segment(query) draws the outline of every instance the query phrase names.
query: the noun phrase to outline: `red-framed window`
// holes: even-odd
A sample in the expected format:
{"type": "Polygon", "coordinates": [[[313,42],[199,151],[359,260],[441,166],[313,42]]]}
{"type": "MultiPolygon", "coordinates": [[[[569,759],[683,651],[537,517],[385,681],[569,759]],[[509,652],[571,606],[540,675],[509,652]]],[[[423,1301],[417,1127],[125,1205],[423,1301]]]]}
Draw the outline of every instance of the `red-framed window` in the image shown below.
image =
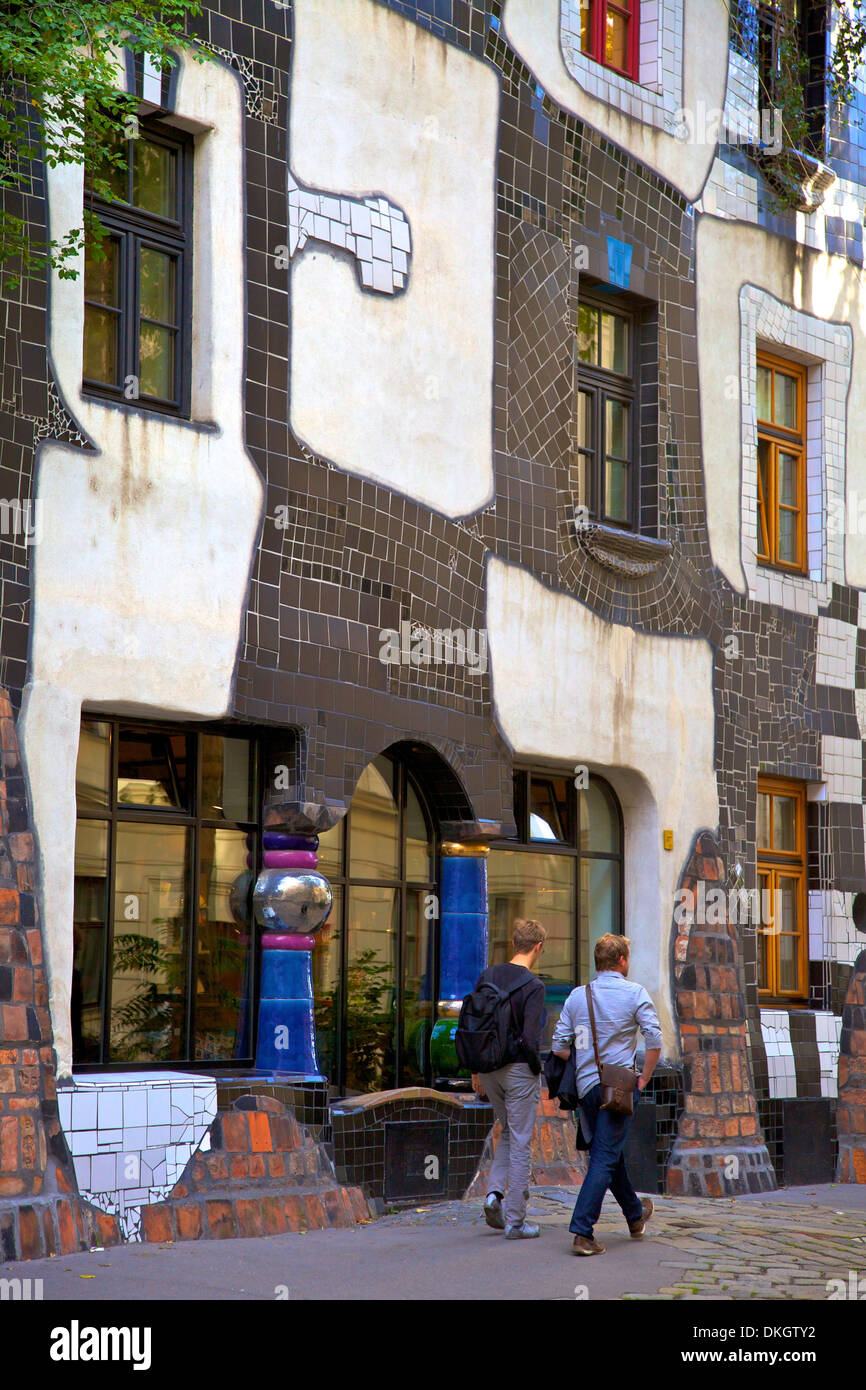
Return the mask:
{"type": "Polygon", "coordinates": [[[639,59],[639,14],[640,0],[581,0],[581,51],[604,66],[634,81],[638,81],[639,59]]]}

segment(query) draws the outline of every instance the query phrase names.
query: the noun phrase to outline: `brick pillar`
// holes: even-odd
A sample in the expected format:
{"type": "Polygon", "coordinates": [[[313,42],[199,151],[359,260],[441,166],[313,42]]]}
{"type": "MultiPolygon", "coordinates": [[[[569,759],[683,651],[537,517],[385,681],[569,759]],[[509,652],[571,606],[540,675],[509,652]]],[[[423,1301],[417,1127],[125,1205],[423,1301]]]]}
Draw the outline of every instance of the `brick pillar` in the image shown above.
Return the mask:
{"type": "Polygon", "coordinates": [[[30,830],[14,720],[7,695],[0,690],[0,745],[3,751],[0,778],[0,1262],[75,1251],[93,1244],[116,1244],[120,1240],[115,1220],[80,1200],[71,1161],[60,1124],[55,1085],[55,1058],[35,889],[34,845],[30,830]]]}
{"type": "Polygon", "coordinates": [[[690,894],[676,909],[673,931],[673,986],[683,1054],[685,1104],[667,1170],[667,1189],[670,1194],[721,1196],[775,1189],[775,1177],[758,1119],[747,1045],[745,999],[736,926],[729,919],[727,895],[718,893],[725,881],[724,865],[713,837],[707,831],[698,836],[680,886],[690,894]]]}
{"type": "Polygon", "coordinates": [[[837,1119],[839,1154],[836,1182],[866,1184],[866,949],[860,953],[855,963],[844,1006],[838,1066],[838,1098],[837,1119]]]}

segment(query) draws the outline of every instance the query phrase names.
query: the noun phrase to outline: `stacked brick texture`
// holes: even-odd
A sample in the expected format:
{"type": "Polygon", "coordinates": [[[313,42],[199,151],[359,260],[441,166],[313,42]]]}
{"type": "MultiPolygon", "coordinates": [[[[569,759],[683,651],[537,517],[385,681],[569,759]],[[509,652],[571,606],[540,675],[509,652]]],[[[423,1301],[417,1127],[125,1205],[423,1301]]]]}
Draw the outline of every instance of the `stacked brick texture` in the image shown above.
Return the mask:
{"type": "MultiPolygon", "coordinates": [[[[715,1197],[774,1189],[775,1178],[759,1122],[748,1053],[745,996],[736,929],[725,910],[723,923],[699,923],[689,911],[679,925],[675,923],[673,945],[673,984],[683,1057],[685,1103],[667,1171],[667,1191],[673,1195],[702,1195],[715,1197]]],[[[706,832],[698,836],[680,885],[692,893],[692,903],[699,901],[698,886],[702,879],[708,891],[725,883],[724,865],[713,837],[706,832]]]]}
{"type": "Polygon", "coordinates": [[[837,1181],[845,1183],[866,1183],[866,950],[859,954],[854,967],[844,1007],[838,1068],[838,1096],[837,1123],[839,1150],[837,1181]]]}
{"type": "Polygon", "coordinates": [[[83,1203],[78,1195],[73,1169],[60,1124],[55,1085],[55,1062],[35,886],[34,847],[28,821],[15,724],[6,691],[0,691],[0,913],[0,1261],[69,1253],[96,1245],[117,1245],[120,1239],[115,1219],[83,1203]]]}
{"type": "MultiPolygon", "coordinates": [[[[586,1171],[586,1155],[575,1150],[575,1124],[571,1113],[559,1111],[558,1102],[549,1098],[546,1089],[542,1088],[531,1143],[531,1184],[539,1186],[580,1186],[586,1171]]],[[[489,1189],[486,1185],[493,1155],[501,1137],[501,1127],[498,1122],[493,1126],[485,1145],[478,1171],[465,1195],[472,1198],[485,1196],[489,1189]]]]}
{"type": "Polygon", "coordinates": [[[269,1096],[241,1096],[228,1111],[219,1113],[211,1128],[211,1149],[196,1152],[166,1201],[148,1206],[143,1210],[141,1240],[155,1242],[251,1237],[326,1228],[349,1227],[371,1218],[366,1200],[359,1188],[339,1186],[324,1150],[281,1102],[269,1096]]]}

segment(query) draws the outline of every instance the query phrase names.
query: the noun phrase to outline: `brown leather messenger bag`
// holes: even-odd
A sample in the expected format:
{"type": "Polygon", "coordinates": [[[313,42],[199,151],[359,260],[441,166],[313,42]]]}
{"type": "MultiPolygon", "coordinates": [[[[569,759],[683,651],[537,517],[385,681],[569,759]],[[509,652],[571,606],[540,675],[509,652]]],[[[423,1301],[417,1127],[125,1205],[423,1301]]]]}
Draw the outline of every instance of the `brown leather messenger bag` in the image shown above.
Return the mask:
{"type": "Polygon", "coordinates": [[[614,1064],[602,1064],[600,1059],[591,987],[587,983],[586,988],[587,1003],[592,1032],[596,1064],[598,1068],[602,1091],[602,1102],[600,1109],[608,1111],[613,1114],[625,1116],[633,1114],[634,1108],[634,1092],[638,1078],[637,1073],[631,1068],[614,1064]]]}

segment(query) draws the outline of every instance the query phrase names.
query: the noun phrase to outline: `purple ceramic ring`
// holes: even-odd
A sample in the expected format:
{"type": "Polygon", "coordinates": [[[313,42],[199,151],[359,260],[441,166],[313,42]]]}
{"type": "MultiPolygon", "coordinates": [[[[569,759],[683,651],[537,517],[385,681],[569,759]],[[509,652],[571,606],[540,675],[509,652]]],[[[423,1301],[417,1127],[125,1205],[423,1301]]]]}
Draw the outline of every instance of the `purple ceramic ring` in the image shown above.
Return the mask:
{"type": "Polygon", "coordinates": [[[265,868],[306,869],[315,869],[319,858],[315,852],[307,851],[265,850],[263,857],[263,864],[265,868]]]}

